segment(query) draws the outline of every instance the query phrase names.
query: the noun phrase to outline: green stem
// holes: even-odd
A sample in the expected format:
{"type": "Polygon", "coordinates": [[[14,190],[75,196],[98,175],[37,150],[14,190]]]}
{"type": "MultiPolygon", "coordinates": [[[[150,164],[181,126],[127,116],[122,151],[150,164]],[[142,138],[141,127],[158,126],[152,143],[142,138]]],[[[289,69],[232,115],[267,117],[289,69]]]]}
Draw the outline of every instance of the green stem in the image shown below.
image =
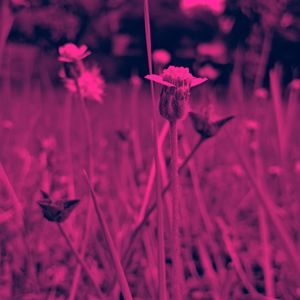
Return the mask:
{"type": "Polygon", "coordinates": [[[181,280],[181,276],[180,241],[180,236],[179,232],[180,228],[179,222],[180,218],[179,211],[179,187],[178,164],[178,156],[177,133],[177,121],[170,121],[170,131],[171,153],[171,187],[173,202],[173,213],[172,236],[173,264],[172,278],[173,296],[175,300],[182,300],[181,280]]]}
{"type": "MultiPolygon", "coordinates": [[[[165,255],[164,227],[164,211],[162,195],[162,189],[161,170],[159,161],[158,130],[157,111],[157,107],[155,99],[154,86],[152,81],[150,83],[151,93],[153,128],[154,136],[153,140],[155,149],[155,153],[154,157],[155,159],[156,177],[156,202],[158,209],[157,219],[158,237],[158,268],[159,290],[159,300],[163,300],[167,299],[166,278],[165,255]]],[[[151,74],[153,73],[152,56],[151,33],[150,21],[149,6],[149,0],[144,0],[144,12],[145,30],[148,62],[149,72],[151,74]]]]}
{"type": "Polygon", "coordinates": [[[91,125],[90,127],[88,112],[86,107],[84,98],[83,98],[77,78],[74,80],[76,87],[78,96],[82,113],[83,115],[83,120],[85,128],[86,133],[87,149],[87,172],[90,179],[93,180],[93,173],[92,166],[93,168],[92,149],[92,138],[91,125]]]}
{"type": "Polygon", "coordinates": [[[89,186],[91,196],[99,223],[101,228],[104,235],[104,238],[109,249],[109,252],[113,261],[119,281],[122,292],[125,300],[133,300],[123,268],[121,264],[120,258],[111,235],[109,231],[109,229],[108,225],[100,208],[97,204],[96,196],[93,189],[88,176],[86,172],[84,170],[84,174],[87,182],[89,186]]]}
{"type": "Polygon", "coordinates": [[[96,292],[97,292],[99,298],[102,299],[102,294],[100,293],[98,285],[94,279],[88,267],[81,257],[80,255],[73,245],[71,241],[64,230],[60,223],[57,223],[57,225],[61,234],[65,240],[68,245],[70,249],[74,255],[77,261],[85,271],[94,287],[96,292]]]}
{"type": "Polygon", "coordinates": [[[271,48],[273,37],[273,32],[272,30],[268,30],[265,34],[264,40],[263,41],[262,52],[259,59],[259,62],[257,71],[254,84],[254,90],[261,87],[262,85],[266,70],[266,67],[269,59],[271,48]]]}
{"type": "Polygon", "coordinates": [[[6,1],[4,0],[0,5],[0,70],[1,68],[5,45],[14,21],[14,17],[11,11],[10,12],[9,4],[7,0],[6,1]]]}
{"type": "MultiPolygon", "coordinates": [[[[124,259],[125,264],[129,257],[130,250],[135,241],[139,234],[145,226],[147,223],[150,217],[157,207],[157,202],[154,202],[146,211],[143,218],[135,227],[132,233],[130,238],[130,242],[128,247],[124,252],[123,261],[124,259]]],[[[178,171],[179,173],[180,174],[184,168],[188,163],[194,155],[203,142],[207,140],[205,139],[200,139],[196,144],[188,155],[180,166],[178,171]]],[[[169,181],[169,183],[163,188],[162,192],[162,196],[164,196],[170,188],[171,186],[171,181],[169,181]]]]}

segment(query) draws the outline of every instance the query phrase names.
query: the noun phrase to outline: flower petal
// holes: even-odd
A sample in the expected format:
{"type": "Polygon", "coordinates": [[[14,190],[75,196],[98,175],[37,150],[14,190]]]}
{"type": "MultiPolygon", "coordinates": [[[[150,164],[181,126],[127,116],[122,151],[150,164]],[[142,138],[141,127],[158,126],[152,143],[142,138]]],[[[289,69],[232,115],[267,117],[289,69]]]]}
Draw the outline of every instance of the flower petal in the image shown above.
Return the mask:
{"type": "Polygon", "coordinates": [[[192,88],[201,84],[207,81],[209,79],[207,78],[195,78],[192,80],[191,87],[192,88]]]}
{"type": "Polygon", "coordinates": [[[166,86],[170,87],[174,87],[176,86],[168,82],[163,80],[161,76],[154,74],[150,74],[152,75],[148,75],[144,77],[149,80],[160,84],[166,86]]]}

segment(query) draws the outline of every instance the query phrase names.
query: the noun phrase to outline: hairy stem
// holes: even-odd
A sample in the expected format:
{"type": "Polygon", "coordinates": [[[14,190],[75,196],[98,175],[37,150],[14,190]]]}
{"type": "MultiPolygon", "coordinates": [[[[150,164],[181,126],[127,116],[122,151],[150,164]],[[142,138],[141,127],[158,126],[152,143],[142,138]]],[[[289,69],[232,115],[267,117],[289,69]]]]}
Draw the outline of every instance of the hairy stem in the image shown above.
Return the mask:
{"type": "Polygon", "coordinates": [[[179,187],[178,164],[178,156],[177,133],[177,121],[170,121],[170,133],[171,155],[171,187],[173,202],[172,211],[173,211],[172,234],[173,267],[172,276],[172,280],[173,296],[175,300],[182,300],[181,281],[181,270],[180,247],[180,239],[179,228],[180,230],[179,222],[180,218],[179,213],[179,187]]]}

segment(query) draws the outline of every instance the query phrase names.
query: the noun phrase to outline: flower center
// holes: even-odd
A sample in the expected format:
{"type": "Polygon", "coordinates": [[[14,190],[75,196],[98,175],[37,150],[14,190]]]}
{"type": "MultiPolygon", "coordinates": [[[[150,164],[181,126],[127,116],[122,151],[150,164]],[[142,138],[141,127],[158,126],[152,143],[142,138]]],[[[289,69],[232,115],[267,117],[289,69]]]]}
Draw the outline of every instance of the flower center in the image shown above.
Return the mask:
{"type": "Polygon", "coordinates": [[[189,88],[191,84],[194,77],[193,77],[188,68],[171,66],[169,67],[163,71],[162,76],[163,80],[173,84],[177,87],[184,86],[188,86],[189,88]]]}

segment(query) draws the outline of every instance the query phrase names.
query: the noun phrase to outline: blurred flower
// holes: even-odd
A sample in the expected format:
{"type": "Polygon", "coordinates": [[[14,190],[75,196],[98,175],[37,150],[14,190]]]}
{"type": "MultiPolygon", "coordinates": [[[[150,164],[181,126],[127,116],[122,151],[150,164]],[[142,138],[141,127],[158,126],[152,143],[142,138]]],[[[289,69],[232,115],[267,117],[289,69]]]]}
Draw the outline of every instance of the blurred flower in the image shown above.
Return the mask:
{"type": "Polygon", "coordinates": [[[68,200],[64,200],[52,201],[47,193],[43,191],[41,191],[42,195],[44,199],[39,201],[38,200],[38,204],[41,208],[43,213],[43,215],[48,221],[52,222],[56,222],[60,223],[63,222],[68,218],[70,214],[78,204],[80,200],[78,199],[68,200]]]}
{"type": "Polygon", "coordinates": [[[13,12],[19,11],[21,9],[30,7],[30,1],[28,0],[10,0],[10,6],[13,12]]]}
{"type": "Polygon", "coordinates": [[[167,50],[162,49],[158,49],[153,52],[153,59],[154,63],[156,63],[164,66],[170,63],[171,59],[171,55],[170,54],[167,50]]]}
{"type": "Polygon", "coordinates": [[[273,166],[269,166],[268,171],[269,174],[273,176],[280,176],[282,174],[282,170],[280,166],[274,165],[273,166]]]}
{"type": "Polygon", "coordinates": [[[3,120],[1,123],[2,128],[7,129],[12,129],[14,125],[14,123],[10,120],[3,120]]]}
{"type": "Polygon", "coordinates": [[[219,15],[223,13],[225,9],[225,0],[181,0],[181,4],[180,5],[182,10],[187,13],[196,9],[197,8],[202,8],[202,7],[210,10],[216,14],[217,15],[219,15]]]}
{"type": "Polygon", "coordinates": [[[189,116],[192,122],[195,131],[199,133],[203,139],[207,139],[212,137],[216,135],[223,126],[228,122],[234,118],[234,116],[230,116],[213,122],[210,121],[207,114],[203,115],[204,114],[197,114],[193,112],[189,112],[189,116]]]}
{"type": "Polygon", "coordinates": [[[296,161],[295,166],[294,164],[294,169],[295,173],[300,174],[300,161],[296,161]]]}
{"type": "MultiPolygon", "coordinates": [[[[82,97],[102,103],[103,90],[104,84],[104,80],[100,73],[100,69],[94,65],[91,69],[83,69],[81,73],[76,79],[78,83],[82,96],[82,97]]],[[[77,89],[76,85],[75,80],[71,79],[67,77],[63,70],[60,74],[64,81],[66,88],[73,93],[77,93],[77,89]]]]}
{"type": "Polygon", "coordinates": [[[132,74],[130,79],[130,83],[134,86],[141,86],[142,82],[141,78],[136,74],[132,74]]]}
{"type": "Polygon", "coordinates": [[[249,119],[245,121],[245,125],[246,129],[250,132],[254,132],[258,130],[259,126],[257,121],[250,119],[249,119]]]}
{"type": "Polygon", "coordinates": [[[295,79],[291,81],[290,85],[289,85],[291,89],[296,91],[300,91],[300,79],[295,79]]]}
{"type": "Polygon", "coordinates": [[[159,105],[160,113],[162,116],[170,121],[183,118],[188,110],[190,95],[190,89],[207,81],[207,78],[197,78],[193,77],[188,68],[171,66],[164,70],[161,76],[152,74],[153,75],[147,75],[145,78],[163,85],[163,88],[160,97],[160,103],[159,105]]]}
{"type": "Polygon", "coordinates": [[[207,77],[210,80],[216,80],[220,75],[220,71],[210,64],[205,64],[205,65],[199,68],[198,70],[198,74],[203,77],[207,77]]]}
{"type": "Polygon", "coordinates": [[[257,88],[254,92],[254,96],[260,100],[264,100],[268,99],[269,94],[267,90],[268,89],[262,88],[257,88]]]}
{"type": "Polygon", "coordinates": [[[244,173],[244,169],[240,166],[242,165],[237,164],[233,164],[235,165],[232,165],[232,171],[235,176],[239,177],[243,177],[245,175],[244,173]]]}
{"type": "Polygon", "coordinates": [[[225,43],[221,40],[215,40],[209,43],[199,43],[197,47],[197,54],[202,60],[209,59],[214,62],[220,64],[227,64],[229,59],[228,56],[227,49],[225,43]]]}
{"type": "Polygon", "coordinates": [[[59,48],[59,55],[60,55],[58,59],[59,61],[69,63],[83,60],[85,58],[91,54],[86,45],[83,45],[79,46],[79,47],[72,43],[68,43],[60,47],[59,48]]]}

